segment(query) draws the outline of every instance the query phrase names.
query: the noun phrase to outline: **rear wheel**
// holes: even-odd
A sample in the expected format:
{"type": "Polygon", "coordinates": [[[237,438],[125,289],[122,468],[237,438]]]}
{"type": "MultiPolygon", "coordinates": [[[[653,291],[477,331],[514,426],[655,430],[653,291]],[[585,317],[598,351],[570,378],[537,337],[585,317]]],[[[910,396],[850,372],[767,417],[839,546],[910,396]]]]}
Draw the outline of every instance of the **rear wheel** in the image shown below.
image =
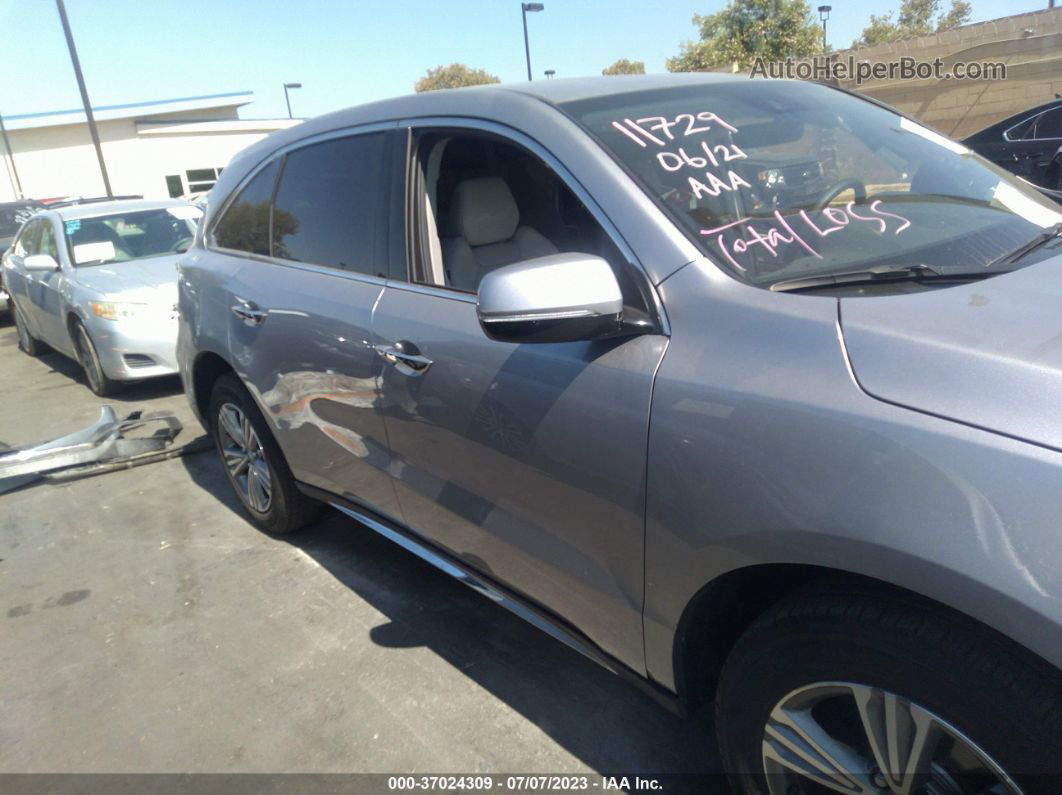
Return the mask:
{"type": "Polygon", "coordinates": [[[29,330],[24,317],[18,306],[14,301],[9,299],[18,338],[18,348],[30,356],[36,357],[43,353],[43,344],[34,338],[29,330]]]}
{"type": "Polygon", "coordinates": [[[122,382],[109,378],[104,371],[95,346],[86,328],[80,321],[76,321],[73,332],[73,336],[79,362],[83,368],[88,386],[93,393],[102,397],[113,395],[123,387],[122,382]]]}
{"type": "Polygon", "coordinates": [[[321,506],[298,490],[295,480],[263,416],[246,389],[234,375],[224,375],[218,379],[213,388],[209,415],[216,448],[230,483],[252,522],[260,529],[272,535],[282,535],[299,529],[319,516],[321,506]]]}
{"type": "Polygon", "coordinates": [[[716,703],[716,721],[723,761],[737,792],[793,795],[836,792],[926,795],[1000,795],[1062,792],[1062,675],[1044,662],[970,621],[912,597],[856,587],[837,587],[799,595],[775,607],[755,623],[737,643],[721,674],[716,703]]]}

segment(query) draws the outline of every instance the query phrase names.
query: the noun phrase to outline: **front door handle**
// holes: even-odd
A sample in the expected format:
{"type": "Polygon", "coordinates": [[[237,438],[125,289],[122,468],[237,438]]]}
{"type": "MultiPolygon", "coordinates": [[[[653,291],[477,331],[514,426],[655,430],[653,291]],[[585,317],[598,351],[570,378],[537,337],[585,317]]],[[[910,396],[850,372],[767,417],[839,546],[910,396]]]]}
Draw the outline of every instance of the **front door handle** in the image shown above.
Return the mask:
{"type": "Polygon", "coordinates": [[[397,370],[405,375],[421,375],[433,364],[432,360],[422,355],[415,345],[407,341],[400,341],[392,345],[378,345],[374,348],[380,356],[390,364],[394,365],[397,370]]]}
{"type": "Polygon", "coordinates": [[[242,301],[231,307],[231,311],[247,325],[252,326],[260,325],[267,318],[267,312],[259,308],[251,302],[242,301]]]}

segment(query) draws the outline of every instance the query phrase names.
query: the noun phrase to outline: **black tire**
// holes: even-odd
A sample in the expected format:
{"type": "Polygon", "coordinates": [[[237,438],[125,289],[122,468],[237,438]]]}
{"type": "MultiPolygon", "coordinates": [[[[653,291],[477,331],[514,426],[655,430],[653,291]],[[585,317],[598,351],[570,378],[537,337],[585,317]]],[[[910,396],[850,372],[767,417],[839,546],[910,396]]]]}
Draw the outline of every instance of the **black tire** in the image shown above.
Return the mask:
{"type": "MultiPolygon", "coordinates": [[[[265,419],[250,394],[235,375],[225,374],[215,382],[211,395],[209,421],[217,453],[231,485],[241,504],[255,526],[270,535],[283,535],[300,529],[318,517],[323,506],[301,492],[265,419]],[[252,484],[252,463],[248,463],[243,478],[231,469],[225,451],[234,449],[232,443],[236,434],[229,436],[222,418],[222,411],[231,407],[239,410],[249,423],[260,446],[254,461],[264,462],[269,478],[269,501],[264,506],[259,499],[257,506],[251,493],[263,493],[252,484]]],[[[253,450],[255,446],[252,440],[248,446],[253,450]]]]}
{"type": "Polygon", "coordinates": [[[10,307],[18,338],[18,348],[28,355],[34,357],[40,356],[44,351],[44,344],[33,337],[29,330],[21,311],[11,298],[9,298],[10,307]]]}
{"type": "MultiPolygon", "coordinates": [[[[868,685],[918,705],[963,734],[1027,793],[1062,793],[1062,675],[1046,662],[972,621],[911,595],[854,584],[816,588],[782,601],[755,622],[738,641],[722,671],[716,697],[716,721],[722,759],[735,792],[769,793],[764,769],[765,731],[773,709],[798,692],[794,705],[803,697],[832,712],[834,721],[844,708],[850,726],[861,727],[855,705],[841,706],[846,690],[834,702],[810,700],[829,688],[800,690],[816,683],[857,683],[864,694],[868,685]]],[[[863,757],[874,770],[868,741],[863,757]]],[[[779,775],[775,791],[791,786],[779,775]]],[[[815,784],[790,790],[816,793],[815,784]]],[[[938,791],[981,791],[941,786],[938,791]]],[[[824,721],[832,713],[818,713],[824,721]]]]}
{"type": "Polygon", "coordinates": [[[80,321],[74,321],[73,327],[71,331],[75,350],[86,377],[86,382],[91,391],[95,394],[102,397],[110,396],[120,391],[125,386],[122,382],[109,378],[104,371],[95,346],[88,331],[80,321]]]}

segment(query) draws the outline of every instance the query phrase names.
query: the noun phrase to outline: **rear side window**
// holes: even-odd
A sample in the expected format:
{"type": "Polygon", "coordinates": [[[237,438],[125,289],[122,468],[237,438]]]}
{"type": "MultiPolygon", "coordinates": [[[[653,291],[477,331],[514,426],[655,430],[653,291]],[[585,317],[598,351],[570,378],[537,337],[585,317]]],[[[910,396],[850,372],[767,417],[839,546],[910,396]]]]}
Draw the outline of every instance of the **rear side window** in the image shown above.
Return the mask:
{"type": "Polygon", "coordinates": [[[51,223],[47,221],[41,221],[42,229],[41,236],[38,241],[38,253],[48,255],[58,262],[59,254],[54,229],[51,223]]]}
{"type": "Polygon", "coordinates": [[[275,200],[273,220],[273,256],[286,259],[361,273],[382,275],[383,263],[377,265],[373,250],[378,219],[384,218],[382,175],[384,171],[385,133],[372,133],[322,142],[289,153],[286,158],[275,200]]]}
{"type": "Polygon", "coordinates": [[[277,161],[274,160],[257,174],[242,190],[226,210],[214,230],[215,243],[219,247],[269,256],[270,204],[277,174],[277,161]]]}

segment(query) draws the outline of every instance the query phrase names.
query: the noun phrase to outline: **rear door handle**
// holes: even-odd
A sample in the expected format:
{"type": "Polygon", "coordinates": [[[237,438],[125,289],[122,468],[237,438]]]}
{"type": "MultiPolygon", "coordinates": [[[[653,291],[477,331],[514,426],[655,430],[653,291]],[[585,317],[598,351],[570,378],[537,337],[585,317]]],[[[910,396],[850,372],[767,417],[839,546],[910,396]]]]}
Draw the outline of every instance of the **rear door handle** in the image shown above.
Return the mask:
{"type": "Polygon", "coordinates": [[[410,376],[423,374],[433,364],[432,360],[420,354],[419,350],[412,343],[405,341],[400,341],[392,345],[378,345],[374,348],[384,360],[393,365],[399,372],[410,376]]]}
{"type": "Polygon", "coordinates": [[[259,308],[252,302],[241,301],[231,307],[231,311],[246,324],[250,326],[256,326],[261,324],[266,319],[268,312],[259,308]]]}

